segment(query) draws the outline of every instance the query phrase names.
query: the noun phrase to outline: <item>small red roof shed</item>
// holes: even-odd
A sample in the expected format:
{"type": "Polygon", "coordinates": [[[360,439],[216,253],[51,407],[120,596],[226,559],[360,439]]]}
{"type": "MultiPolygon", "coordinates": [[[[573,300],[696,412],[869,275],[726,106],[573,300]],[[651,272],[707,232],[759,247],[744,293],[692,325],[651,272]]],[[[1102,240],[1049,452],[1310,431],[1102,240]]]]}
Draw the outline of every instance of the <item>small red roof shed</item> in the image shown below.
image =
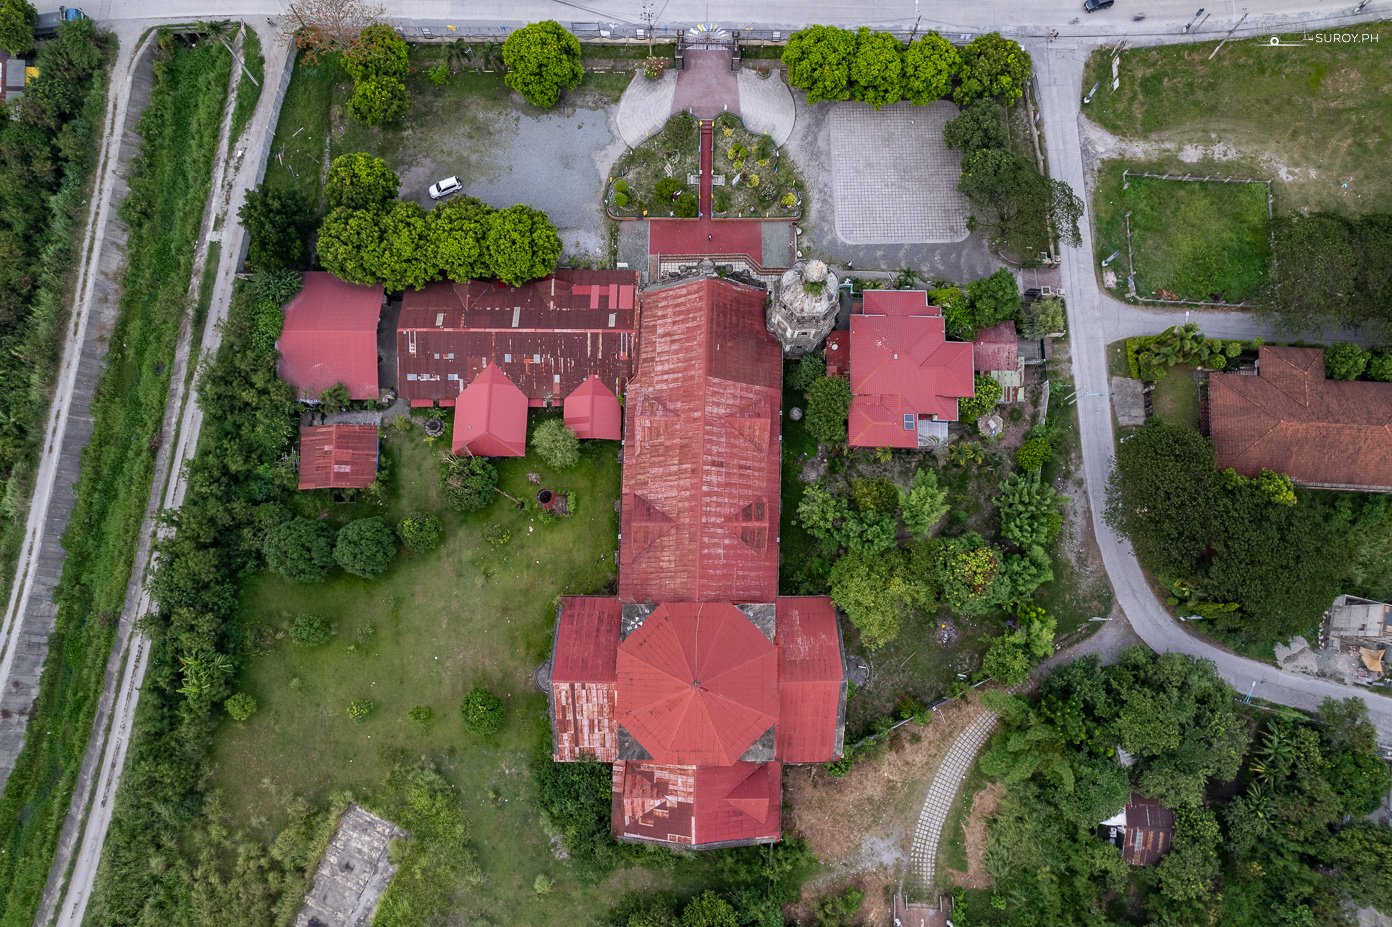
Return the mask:
{"type": "Polygon", "coordinates": [[[852,315],[850,325],[851,356],[850,377],[853,396],[849,416],[849,445],[857,447],[918,447],[918,419],[950,422],[958,420],[958,399],[974,395],[973,352],[971,343],[947,342],[941,309],[928,305],[926,291],[866,291],[862,313],[852,315]]]}
{"type": "Polygon", "coordinates": [[[612,777],[612,827],[614,835],[621,840],[682,845],[699,849],[773,842],[779,840],[781,823],[781,763],[740,763],[720,767],[667,765],[645,762],[615,762],[612,777]]]}
{"type": "Polygon", "coordinates": [[[564,399],[564,423],[581,439],[619,440],[622,438],[622,414],[617,397],[597,375],[590,375],[564,399]]]}
{"type": "Polygon", "coordinates": [[[361,488],[369,486],[376,478],[378,459],[378,430],[377,425],[343,424],[302,427],[300,433],[299,490],[361,488]]]}
{"type": "Polygon", "coordinates": [[[383,287],[349,284],[326,272],[303,273],[303,286],[285,307],[285,321],[277,347],[280,352],[279,375],[293,387],[301,400],[314,400],[326,389],[340,383],[346,386],[352,399],[375,401],[379,397],[377,331],[384,294],[383,287]]]}
{"type": "Polygon", "coordinates": [[[981,329],[974,340],[974,369],[978,372],[1016,371],[1019,365],[1018,340],[1016,326],[1014,320],[1006,320],[981,329]]]}
{"type": "Polygon", "coordinates": [[[457,455],[466,451],[475,456],[525,456],[528,401],[526,397],[496,365],[488,364],[458,396],[452,450],[457,455]]]}

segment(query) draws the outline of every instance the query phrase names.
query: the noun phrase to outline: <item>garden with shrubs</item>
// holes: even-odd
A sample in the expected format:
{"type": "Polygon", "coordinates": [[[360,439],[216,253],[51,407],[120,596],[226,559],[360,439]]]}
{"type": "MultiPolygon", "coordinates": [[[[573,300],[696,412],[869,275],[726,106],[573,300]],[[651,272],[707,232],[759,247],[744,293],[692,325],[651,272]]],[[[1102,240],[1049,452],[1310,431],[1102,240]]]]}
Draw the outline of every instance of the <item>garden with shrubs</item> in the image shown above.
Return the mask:
{"type": "Polygon", "coordinates": [[[802,212],[803,185],[792,158],[783,158],[781,151],[770,136],[751,132],[737,115],[723,112],[714,122],[713,175],[724,178],[724,184],[712,186],[713,212],[718,216],[737,217],[797,218],[802,212]]]}
{"type": "Polygon", "coordinates": [[[660,131],[635,148],[629,149],[614,166],[606,196],[606,205],[611,214],[620,218],[666,217],[695,218],[698,211],[698,184],[688,183],[688,178],[699,174],[699,127],[693,116],[685,112],[674,114],[660,131]]]}

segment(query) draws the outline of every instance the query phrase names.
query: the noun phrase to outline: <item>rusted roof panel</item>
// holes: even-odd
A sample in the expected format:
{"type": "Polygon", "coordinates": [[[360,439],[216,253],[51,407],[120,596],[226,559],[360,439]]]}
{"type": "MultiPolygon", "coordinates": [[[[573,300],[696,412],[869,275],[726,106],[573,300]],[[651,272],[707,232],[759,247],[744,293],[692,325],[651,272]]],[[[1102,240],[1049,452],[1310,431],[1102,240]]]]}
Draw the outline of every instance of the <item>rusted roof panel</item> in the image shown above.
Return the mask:
{"type": "Polygon", "coordinates": [[[600,762],[614,762],[617,758],[617,725],[615,720],[616,686],[611,682],[558,682],[553,680],[551,696],[554,734],[553,757],[557,763],[590,759],[600,762]]]}
{"type": "Polygon", "coordinates": [[[378,457],[378,428],[374,425],[335,424],[323,426],[304,426],[300,431],[299,490],[365,488],[376,480],[378,457]]]}
{"type": "Polygon", "coordinates": [[[614,765],[612,793],[613,835],[626,840],[659,842],[701,848],[773,842],[779,838],[781,827],[781,764],[740,763],[722,767],[699,767],[664,765],[644,762],[619,762],[614,765]]]}
{"type": "Polygon", "coordinates": [[[994,325],[981,329],[973,343],[973,365],[976,372],[1017,371],[1019,366],[1018,338],[1014,321],[1007,320],[994,325]]]}

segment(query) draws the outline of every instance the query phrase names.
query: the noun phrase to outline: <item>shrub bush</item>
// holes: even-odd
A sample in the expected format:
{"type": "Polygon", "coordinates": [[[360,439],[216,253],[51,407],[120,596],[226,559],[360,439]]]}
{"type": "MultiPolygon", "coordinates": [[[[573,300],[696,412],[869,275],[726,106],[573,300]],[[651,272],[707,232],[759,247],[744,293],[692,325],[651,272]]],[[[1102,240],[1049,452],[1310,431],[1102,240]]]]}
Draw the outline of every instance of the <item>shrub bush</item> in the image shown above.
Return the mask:
{"type": "Polygon", "coordinates": [[[443,529],[440,520],[434,514],[416,511],[409,514],[398,524],[397,533],[404,544],[413,551],[424,552],[437,548],[443,540],[443,529]]]}
{"type": "Polygon", "coordinates": [[[1015,460],[1018,467],[1023,470],[1033,471],[1041,469],[1053,456],[1053,448],[1051,443],[1047,438],[1040,436],[1028,438],[1017,450],[1015,460]]]}
{"type": "Polygon", "coordinates": [[[1329,377],[1338,380],[1356,380],[1366,371],[1370,358],[1370,353],[1357,345],[1349,342],[1337,342],[1325,348],[1325,365],[1329,377]]]}
{"type": "Polygon", "coordinates": [[[553,417],[544,420],[536,428],[532,436],[532,445],[537,454],[549,465],[556,469],[568,469],[575,466],[580,460],[579,443],[575,432],[566,426],[562,419],[553,417]]]}
{"type": "Polygon", "coordinates": [[[421,705],[417,705],[409,709],[408,716],[415,723],[421,725],[427,724],[433,717],[433,710],[427,706],[421,705]]]}
{"type": "Polygon", "coordinates": [[[789,387],[796,390],[805,392],[811,385],[826,376],[826,367],[824,357],[821,353],[812,353],[804,356],[793,365],[786,378],[786,382],[789,387]]]}
{"type": "Polygon", "coordinates": [[[467,693],[461,707],[461,714],[466,730],[476,735],[485,736],[494,734],[502,729],[504,720],[504,704],[500,698],[488,690],[476,684],[467,693]]]}
{"type": "Polygon", "coordinates": [[[1392,352],[1378,351],[1369,359],[1367,367],[1367,374],[1370,379],[1381,382],[1392,382],[1392,352]]]}
{"type": "Polygon", "coordinates": [[[353,700],[348,707],[347,712],[350,718],[358,722],[365,721],[375,709],[375,704],[371,699],[363,698],[353,700]]]}
{"type": "Polygon", "coordinates": [[[682,192],[685,186],[684,182],[678,177],[663,177],[657,181],[654,191],[654,199],[660,203],[674,200],[678,194],[682,192]]]}
{"type": "Polygon", "coordinates": [[[677,218],[695,218],[700,210],[696,194],[687,190],[678,195],[673,204],[673,212],[677,218]]]}
{"type": "Polygon", "coordinates": [[[371,579],[382,573],[390,566],[396,555],[395,537],[383,518],[373,516],[353,521],[344,526],[338,533],[333,554],[335,560],[345,571],[362,578],[371,579]]]}
{"type": "Polygon", "coordinates": [[[989,413],[996,406],[1003,394],[1002,388],[996,380],[984,374],[978,374],[975,378],[975,396],[959,400],[959,420],[965,422],[973,422],[980,417],[989,413]]]}
{"type": "Polygon", "coordinates": [[[497,471],[486,459],[478,457],[458,457],[450,455],[443,459],[440,472],[442,492],[447,503],[461,511],[476,511],[488,507],[497,497],[495,489],[497,481],[497,471]]]}
{"type": "Polygon", "coordinates": [[[267,532],[263,545],[263,553],[268,569],[295,584],[309,584],[325,580],[333,564],[332,529],[322,522],[301,517],[272,526],[267,532]]]}
{"type": "Polygon", "coordinates": [[[307,647],[314,647],[321,646],[329,641],[332,636],[332,628],[328,619],[320,615],[311,613],[304,613],[295,617],[288,630],[289,636],[294,643],[307,647]]]}
{"type": "Polygon", "coordinates": [[[628,202],[628,196],[622,192],[616,192],[614,196],[614,204],[618,207],[622,208],[627,206],[628,202]]]}
{"type": "Polygon", "coordinates": [[[629,185],[626,179],[621,178],[614,181],[613,188],[616,193],[627,193],[629,189],[629,185]]]}
{"type": "Polygon", "coordinates": [[[250,719],[255,713],[258,707],[254,698],[246,692],[238,692],[224,702],[225,709],[230,717],[236,722],[244,722],[250,719]]]}
{"type": "Polygon", "coordinates": [[[808,406],[805,418],[807,430],[819,443],[833,445],[845,444],[847,437],[847,421],[851,397],[850,383],[843,378],[824,377],[812,384],[807,391],[808,406]]]}

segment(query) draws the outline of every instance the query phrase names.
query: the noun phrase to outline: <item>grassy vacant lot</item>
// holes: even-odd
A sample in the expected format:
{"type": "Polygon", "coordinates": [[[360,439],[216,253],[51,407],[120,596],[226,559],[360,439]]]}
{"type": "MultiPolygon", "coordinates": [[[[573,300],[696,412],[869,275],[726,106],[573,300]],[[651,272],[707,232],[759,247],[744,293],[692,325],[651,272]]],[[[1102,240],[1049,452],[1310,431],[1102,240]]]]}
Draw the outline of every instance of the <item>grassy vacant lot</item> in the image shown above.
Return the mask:
{"type": "MultiPolygon", "coordinates": [[[[1354,214],[1392,210],[1392,176],[1384,169],[1392,116],[1392,69],[1388,69],[1385,42],[1309,45],[1299,48],[1270,48],[1265,37],[1231,42],[1210,62],[1216,42],[1125,50],[1121,57],[1119,90],[1103,90],[1088,107],[1088,116],[1115,134],[1177,145],[1221,145],[1257,160],[1266,174],[1278,180],[1281,210],[1336,209],[1354,214]]],[[[1099,81],[1110,87],[1110,52],[1098,51],[1089,64],[1083,86],[1099,81]]],[[[1359,25],[1355,31],[1388,34],[1388,24],[1359,25]]]]}
{"type": "Polygon", "coordinates": [[[263,182],[269,187],[298,190],[313,201],[318,201],[324,164],[324,148],[329,127],[334,80],[346,80],[336,56],[327,56],[317,64],[309,64],[301,57],[296,63],[282,105],[263,182]]]}
{"type": "Polygon", "coordinates": [[[1141,297],[1180,298],[1238,302],[1256,297],[1265,283],[1271,259],[1266,187],[1259,184],[1232,184],[1158,180],[1132,177],[1123,190],[1122,170],[1139,168],[1133,164],[1110,162],[1099,175],[1095,201],[1098,262],[1120,249],[1121,255],[1110,265],[1118,274],[1118,293],[1125,293],[1126,259],[1125,215],[1130,212],[1137,292],[1141,297]]]}
{"type": "Polygon", "coordinates": [[[533,503],[521,511],[501,495],[487,511],[463,516],[450,513],[438,496],[437,461],[444,445],[430,445],[417,427],[401,435],[385,429],[384,454],[393,488],[386,508],[358,502],[350,515],[381,514],[393,522],[412,509],[439,513],[446,525],[445,544],[427,555],[404,553],[387,573],[371,582],[342,574],[322,585],[292,586],[271,575],[258,576],[246,591],[243,615],[264,641],[263,652],[250,661],[240,685],[259,701],[259,713],[247,724],[226,723],[215,747],[216,778],[230,813],[242,826],[266,827],[277,790],[293,790],[318,805],[336,790],[373,788],[396,761],[430,757],[460,789],[487,885],[458,914],[463,924],[484,916],[492,923],[583,924],[608,906],[621,885],[646,882],[644,874],[615,876],[618,885],[581,885],[555,857],[533,800],[529,762],[545,726],[546,702],[533,683],[533,673],[549,654],[557,597],[564,593],[602,593],[612,589],[617,531],[618,456],[614,443],[583,442],[585,457],[576,469],[557,474],[537,458],[498,461],[501,488],[522,500],[535,495],[527,473],[540,473],[543,486],[573,492],[574,516],[543,524],[533,503]],[[479,682],[506,699],[507,727],[495,738],[479,739],[465,732],[458,713],[463,694],[479,682]],[[321,648],[295,646],[282,632],[290,618],[306,611],[330,618],[337,635],[321,648]],[[358,698],[370,698],[377,707],[364,723],[350,720],[346,707],[358,698]],[[508,544],[492,548],[480,534],[491,523],[510,531],[508,544]],[[535,895],[532,881],[541,873],[556,878],[555,892],[535,895]],[[415,705],[429,706],[435,717],[422,726],[406,715],[415,705]]]}
{"type": "Polygon", "coordinates": [[[141,149],[123,211],[130,228],[118,319],[110,338],[108,364],[93,401],[93,434],[82,459],[76,506],[63,541],[67,554],[57,592],[58,617],[26,743],[0,805],[0,906],[7,924],[29,923],[43,886],[91,726],[116,619],[122,609],[140,527],[150,494],[154,459],[169,390],[169,370],[180,325],[185,316],[193,250],[201,222],[228,83],[230,57],[220,43],[206,42],[193,51],[179,46],[159,72],[149,107],[140,121],[141,149]]]}
{"type": "Polygon", "coordinates": [[[1152,397],[1154,415],[1174,424],[1182,424],[1198,430],[1199,424],[1199,389],[1194,377],[1196,369],[1191,365],[1171,367],[1156,385],[1152,397]]]}

